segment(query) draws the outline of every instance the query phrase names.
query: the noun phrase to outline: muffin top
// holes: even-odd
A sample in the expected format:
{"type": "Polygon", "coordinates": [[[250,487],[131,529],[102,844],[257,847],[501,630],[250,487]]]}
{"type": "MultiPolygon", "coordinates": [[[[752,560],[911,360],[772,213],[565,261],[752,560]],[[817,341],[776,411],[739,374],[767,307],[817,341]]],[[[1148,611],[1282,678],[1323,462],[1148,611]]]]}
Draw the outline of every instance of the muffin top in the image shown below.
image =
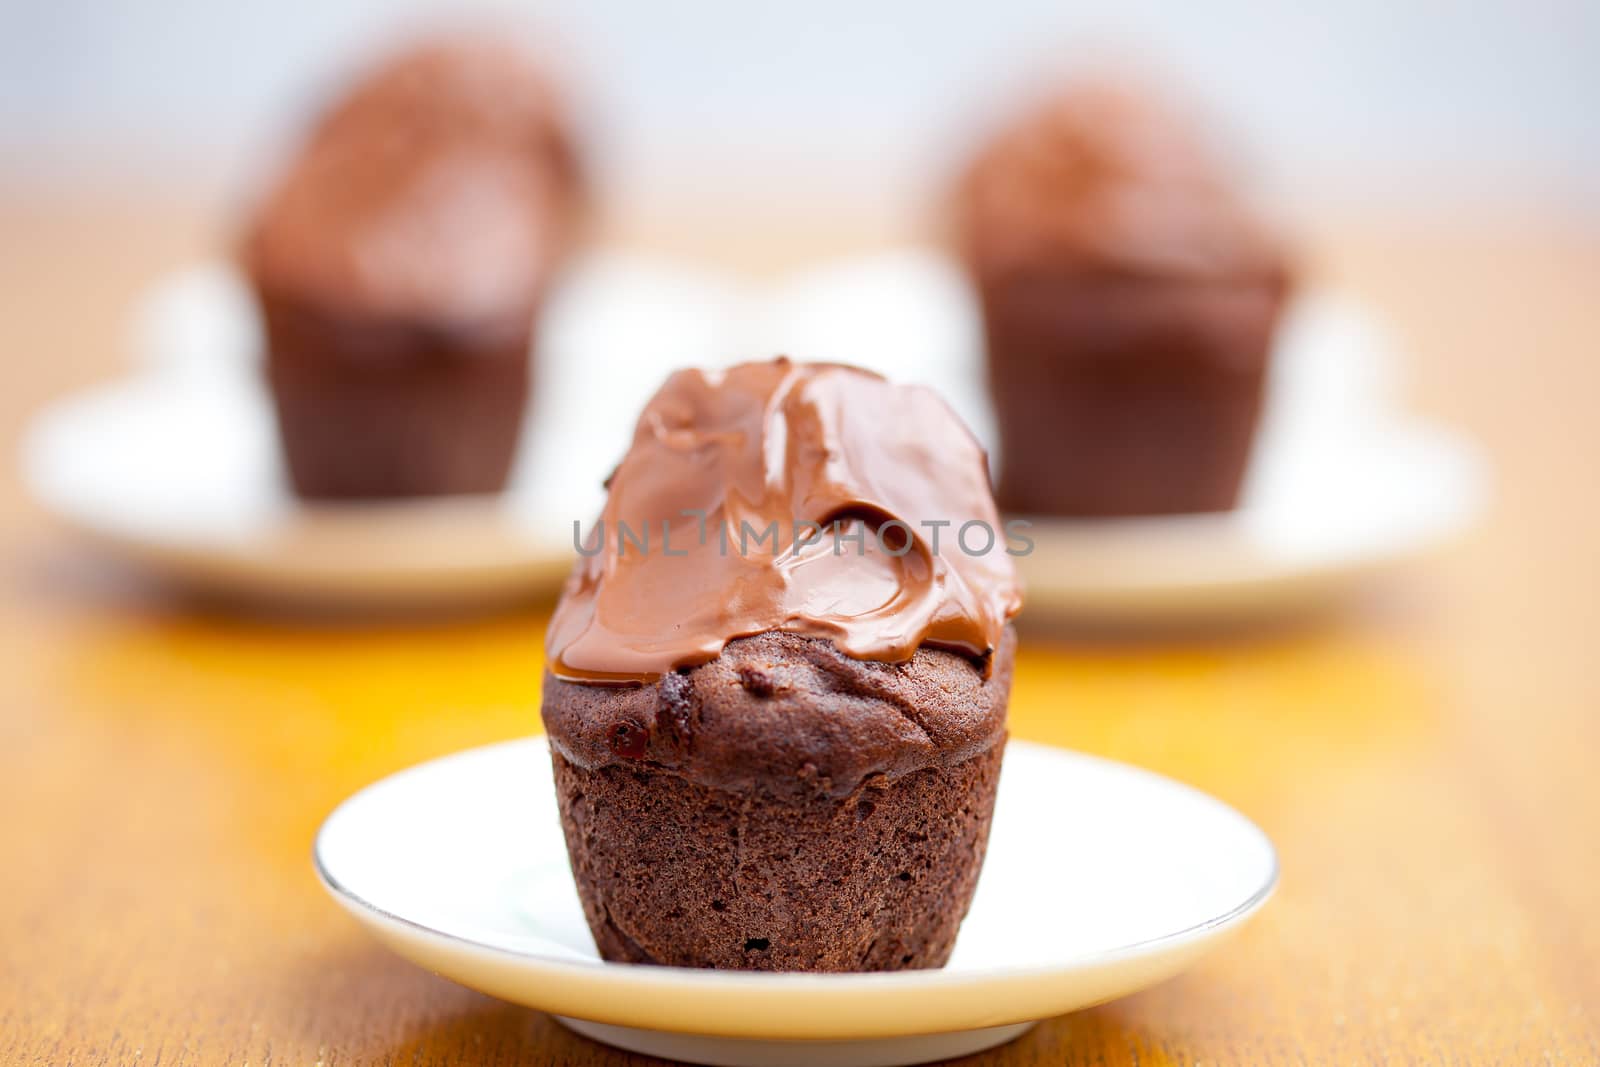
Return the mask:
{"type": "Polygon", "coordinates": [[[552,674],[569,682],[608,685],[649,683],[667,672],[714,660],[729,640],[772,631],[826,639],[841,653],[857,660],[907,662],[921,646],[963,654],[986,668],[1021,598],[994,503],[984,451],[958,418],[931,389],[897,385],[855,367],[776,360],[715,371],[685,370],[674,373],[644,409],[626,455],[608,483],[609,495],[599,522],[587,531],[581,555],[551,622],[547,643],[552,674]]]}
{"type": "Polygon", "coordinates": [[[300,150],[263,200],[246,233],[242,259],[261,289],[342,313],[394,320],[465,326],[531,317],[549,273],[571,242],[578,197],[577,164],[554,94],[541,72],[519,50],[500,42],[451,37],[426,42],[379,65],[320,117],[300,150]]]}
{"type": "Polygon", "coordinates": [[[714,659],[683,671],[667,672],[652,686],[600,686],[546,676],[541,711],[550,743],[565,759],[583,768],[644,765],[677,774],[712,788],[740,792],[759,786],[771,796],[847,796],[872,776],[898,777],[930,767],[953,767],[987,751],[1003,741],[1017,637],[1013,627],[1006,626],[986,676],[962,655],[922,646],[905,663],[852,659],[827,639],[773,631],[730,640],[714,659]]]}
{"type": "Polygon", "coordinates": [[[1064,87],[1006,125],[972,162],[958,186],[956,202],[957,237],[965,258],[983,280],[1082,273],[1210,279],[1277,277],[1284,271],[1284,253],[1274,232],[1242,199],[1219,155],[1192,119],[1151,93],[1113,82],[1084,82],[1064,87]]]}

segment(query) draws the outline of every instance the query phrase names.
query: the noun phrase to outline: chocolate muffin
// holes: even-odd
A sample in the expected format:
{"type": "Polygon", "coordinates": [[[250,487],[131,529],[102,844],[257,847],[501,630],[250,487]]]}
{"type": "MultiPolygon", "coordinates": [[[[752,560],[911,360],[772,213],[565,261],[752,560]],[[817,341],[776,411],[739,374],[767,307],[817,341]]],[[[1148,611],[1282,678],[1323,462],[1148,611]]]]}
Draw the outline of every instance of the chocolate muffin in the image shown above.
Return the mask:
{"type": "Polygon", "coordinates": [[[562,820],[580,898],[601,954],[609,960],[696,967],[804,971],[852,971],[939,967],[948,959],[981,869],[1000,768],[1015,638],[1008,621],[1020,604],[981,449],[955,415],[930,390],[895,386],[864,370],[778,361],[737,366],[721,374],[677,372],[647,406],[551,623],[543,705],[562,820]]]}
{"type": "Polygon", "coordinates": [[[581,195],[574,153],[554,95],[537,69],[515,49],[493,42],[453,38],[428,42],[383,63],[323,116],[260,206],[245,235],[242,258],[262,306],[267,345],[266,367],[291,480],[299,495],[314,498],[392,497],[497,491],[507,480],[529,391],[531,337],[543,295],[573,241],[581,195]]]}
{"type": "Polygon", "coordinates": [[[1289,289],[1290,273],[1282,242],[1241,199],[1218,156],[1192,123],[1151,95],[1107,84],[1082,84],[1060,92],[1004,129],[973,162],[957,191],[958,240],[981,300],[987,346],[989,379],[1000,431],[999,501],[1006,511],[1044,515],[1111,516],[1220,511],[1235,507],[1257,424],[1275,327],[1289,289]]]}

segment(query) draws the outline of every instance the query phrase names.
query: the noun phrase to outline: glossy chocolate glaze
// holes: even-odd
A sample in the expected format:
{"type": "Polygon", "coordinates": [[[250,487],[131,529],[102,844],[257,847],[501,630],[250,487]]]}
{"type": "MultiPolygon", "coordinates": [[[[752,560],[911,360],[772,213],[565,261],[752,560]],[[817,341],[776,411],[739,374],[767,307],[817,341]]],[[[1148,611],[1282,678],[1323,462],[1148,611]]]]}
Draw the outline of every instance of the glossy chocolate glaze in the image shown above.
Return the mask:
{"type": "Polygon", "coordinates": [[[552,673],[560,679],[593,684],[649,683],[668,671],[711,661],[734,638],[775,631],[827,639],[854,659],[905,662],[923,645],[960,653],[986,665],[1020,601],[981,446],[943,401],[929,389],[895,385],[855,367],[778,361],[738,365],[724,372],[680,371],[671,376],[640,416],[631,448],[611,479],[600,526],[587,532],[591,554],[579,560],[549,628],[548,649],[552,673]],[[962,524],[975,521],[995,532],[992,546],[982,528],[973,527],[966,552],[957,539],[962,524]],[[619,523],[650,538],[646,549],[619,535],[619,523]],[[808,546],[809,526],[795,536],[795,522],[818,524],[823,536],[808,546]],[[757,539],[776,525],[776,536],[757,539]]]}

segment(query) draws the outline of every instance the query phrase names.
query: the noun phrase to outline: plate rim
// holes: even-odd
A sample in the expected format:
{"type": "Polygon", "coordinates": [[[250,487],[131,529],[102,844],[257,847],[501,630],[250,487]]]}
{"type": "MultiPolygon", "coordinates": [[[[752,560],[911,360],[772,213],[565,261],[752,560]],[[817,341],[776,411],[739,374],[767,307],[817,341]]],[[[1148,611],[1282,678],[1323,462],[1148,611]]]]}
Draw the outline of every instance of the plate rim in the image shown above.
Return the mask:
{"type": "MultiPolygon", "coordinates": [[[[492,558],[436,560],[404,566],[330,567],[317,560],[288,555],[272,541],[283,527],[265,523],[244,537],[214,533],[176,536],[154,535],[85,508],[51,476],[48,459],[57,439],[97,404],[124,402],[148,392],[256,388],[246,380],[190,378],[154,369],[136,369],[96,381],[49,399],[30,415],[16,443],[19,480],[26,495],[52,525],[111,558],[139,566],[185,590],[214,595],[224,602],[241,597],[252,603],[383,610],[397,606],[490,605],[527,599],[557,588],[572,566],[553,541],[524,530],[526,549],[492,558]]],[[[486,521],[515,522],[527,487],[512,487],[501,493],[446,494],[410,499],[343,501],[301,501],[286,493],[286,517],[291,523],[343,525],[422,521],[475,511],[486,521]]]]}
{"type": "MultiPolygon", "coordinates": [[[[1469,535],[1493,505],[1494,469],[1481,444],[1457,427],[1414,412],[1394,410],[1375,423],[1383,432],[1403,435],[1408,447],[1446,454],[1460,485],[1457,497],[1402,536],[1389,537],[1381,547],[1342,545],[1305,555],[1257,554],[1242,566],[1213,567],[1209,571],[1150,579],[1130,571],[1053,581],[1045,567],[1018,562],[1025,583],[1026,621],[1145,626],[1213,621],[1228,622],[1287,616],[1299,611],[1323,607],[1377,579],[1418,563],[1469,535]]],[[[1117,534],[1174,541],[1182,537],[1248,539],[1247,508],[1180,515],[1089,518],[1018,516],[1032,522],[1031,534],[1055,554],[1081,549],[1084,539],[1105,540],[1117,534]]]]}
{"type": "MultiPolygon", "coordinates": [[[[1099,966],[1158,958],[1168,951],[1202,946],[1213,939],[1238,929],[1273,897],[1281,878],[1281,861],[1275,845],[1258,824],[1229,804],[1189,784],[1126,762],[1014,737],[1007,744],[1045,757],[1092,763],[1178,789],[1224,811],[1249,831],[1266,850],[1267,874],[1262,884],[1225,912],[1188,927],[1124,945],[1077,955],[1066,962],[944,970],[840,973],[756,972],[625,964],[601,960],[573,960],[482,941],[391,912],[362,897],[340,881],[323,858],[327,830],[342,813],[373,790],[406,776],[462,757],[515,748],[547,748],[548,738],[543,733],[460,750],[409,766],[366,785],[339,803],[320,824],[311,849],[312,865],[321,884],[334,900],[365,925],[394,927],[403,934],[446,946],[450,952],[466,951],[554,979],[615,984],[616,992],[638,994],[667,988],[759,1000],[784,993],[847,998],[867,993],[937,992],[945,996],[1002,982],[1023,984],[1066,977],[1099,966]]],[[[858,1028],[807,1036],[824,1039],[936,1032],[925,1027],[896,1027],[892,1025],[865,1033],[858,1028]]],[[[596,1013],[549,1007],[541,1010],[623,1026],[639,1026],[625,1012],[596,1013]]],[[[954,1023],[950,1031],[1038,1019],[1038,1013],[988,1013],[984,1022],[954,1023]]],[[[740,1024],[732,1017],[722,1036],[774,1036],[774,1029],[740,1024]]],[[[685,1024],[677,1033],[711,1033],[704,1025],[685,1024]]]]}

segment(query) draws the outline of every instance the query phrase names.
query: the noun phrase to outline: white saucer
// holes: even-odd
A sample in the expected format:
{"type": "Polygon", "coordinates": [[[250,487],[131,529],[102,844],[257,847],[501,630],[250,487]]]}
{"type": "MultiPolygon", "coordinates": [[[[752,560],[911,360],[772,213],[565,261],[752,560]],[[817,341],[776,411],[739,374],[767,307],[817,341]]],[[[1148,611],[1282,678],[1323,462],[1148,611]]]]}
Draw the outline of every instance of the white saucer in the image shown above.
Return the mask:
{"type": "MultiPolygon", "coordinates": [[[[827,265],[762,290],[688,265],[617,253],[594,253],[572,271],[541,321],[537,380],[521,457],[502,497],[307,507],[288,492],[258,371],[259,329],[249,291],[231,270],[216,264],[192,267],[155,285],[134,320],[138,375],[59,402],[38,416],[24,441],[24,477],[35,496],[60,520],[179,583],[237,597],[329,603],[360,608],[505,599],[549,589],[570,567],[573,521],[589,524],[602,502],[600,483],[625,450],[637,411],[670,370],[686,364],[715,365],[786,351],[805,358],[849,361],[940,389],[996,455],[976,307],[960,270],[936,252],[914,248],[827,265]]],[[[1030,615],[1143,623],[1245,616],[1316,605],[1371,574],[1402,562],[1468,525],[1484,504],[1486,477],[1479,454],[1457,435],[1404,418],[1394,405],[1398,360],[1384,332],[1359,305],[1322,291],[1299,299],[1282,330],[1262,426],[1240,509],[1227,515],[1042,523],[1032,532],[1037,550],[1017,561],[1028,588],[1030,615]]]]}
{"type": "Polygon", "coordinates": [[[568,565],[555,531],[526,522],[523,497],[444,499],[415,502],[306,506],[296,502],[283,483],[270,411],[263,390],[244,377],[180,379],[144,375],[75,396],[43,413],[30,429],[24,452],[24,475],[35,496],[52,514],[109,548],[190,589],[255,599],[376,606],[503,597],[560,581],[568,565]]]}
{"type": "MultiPolygon", "coordinates": [[[[1398,405],[1402,364],[1395,343],[1371,313],[1349,297],[1315,288],[1297,297],[1279,331],[1260,429],[1238,510],[1223,514],[1105,520],[1040,519],[1029,533],[1036,549],[1016,561],[1027,590],[1027,617],[1141,625],[1242,619],[1321,606],[1379,572],[1399,566],[1471,525],[1489,495],[1487,468],[1477,449],[1456,433],[1405,415],[1398,405]]],[[[935,250],[908,248],[824,267],[792,279],[768,299],[767,332],[814,359],[846,359],[863,350],[892,377],[939,384],[1002,467],[993,412],[987,401],[980,316],[971,288],[959,267],[935,250]]]]}
{"type": "Polygon", "coordinates": [[[1196,790],[1133,767],[1016,740],[1007,752],[986,868],[952,960],[943,970],[857,975],[753,974],[600,962],[581,913],[560,832],[546,744],[537,738],[466,751],[401,772],[357,793],[328,817],[314,847],[318,873],[337,900],[397,953],[441,975],[506,1000],[551,1012],[580,1034],[631,1050],[704,1064],[834,1064],[840,1067],[917,1063],[967,1054],[1010,1040],[1039,1020],[1119,997],[1175,975],[1260,909],[1276,884],[1276,856],[1263,832],[1238,813],[1196,790]]]}
{"type": "Polygon", "coordinates": [[[221,264],[197,265],[156,283],[136,313],[132,331],[137,373],[57,402],[38,414],[23,440],[22,474],[34,497],[63,524],[180,586],[236,599],[361,609],[460,605],[513,599],[555,587],[570,569],[574,520],[589,524],[603,500],[600,483],[624,450],[636,411],[670,369],[699,360],[731,361],[737,352],[730,336],[746,298],[734,284],[686,265],[621,254],[594,254],[571,271],[541,319],[537,380],[516,466],[505,494],[393,502],[303,503],[288,488],[268,399],[259,377],[259,327],[251,294],[234,271],[221,264]]]}
{"type": "Polygon", "coordinates": [[[1468,527],[1484,507],[1487,478],[1479,453],[1454,433],[1418,420],[1376,420],[1363,435],[1332,438],[1303,437],[1290,448],[1264,453],[1237,511],[1223,514],[1098,520],[1038,519],[1027,533],[1036,543],[1033,552],[1015,559],[1027,590],[1029,613],[1083,621],[1146,624],[1259,617],[1316,607],[1335,600],[1365,579],[1400,566],[1468,527]]]}

